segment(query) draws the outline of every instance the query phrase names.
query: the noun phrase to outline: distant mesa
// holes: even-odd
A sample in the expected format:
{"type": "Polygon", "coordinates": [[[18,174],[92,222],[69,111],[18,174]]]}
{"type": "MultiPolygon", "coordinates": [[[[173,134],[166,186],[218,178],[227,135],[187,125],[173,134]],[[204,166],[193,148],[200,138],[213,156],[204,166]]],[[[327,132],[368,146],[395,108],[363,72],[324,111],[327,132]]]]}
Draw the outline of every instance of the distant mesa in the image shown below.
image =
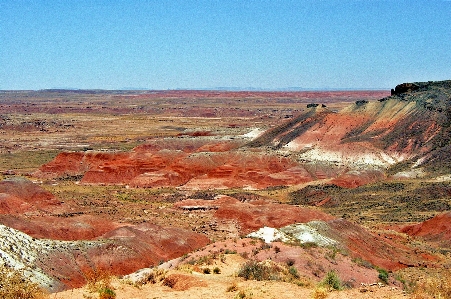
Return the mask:
{"type": "Polygon", "coordinates": [[[395,89],[391,89],[391,95],[397,95],[402,93],[411,92],[419,89],[420,88],[417,84],[413,83],[403,83],[396,86],[395,89]]]}
{"type": "Polygon", "coordinates": [[[325,104],[321,104],[321,105],[317,103],[309,103],[311,104],[307,104],[307,108],[315,108],[321,106],[323,108],[327,107],[326,106],[325,104]]]}
{"type": "Polygon", "coordinates": [[[362,106],[367,104],[369,102],[366,100],[359,100],[354,103],[358,106],[362,106]]]}

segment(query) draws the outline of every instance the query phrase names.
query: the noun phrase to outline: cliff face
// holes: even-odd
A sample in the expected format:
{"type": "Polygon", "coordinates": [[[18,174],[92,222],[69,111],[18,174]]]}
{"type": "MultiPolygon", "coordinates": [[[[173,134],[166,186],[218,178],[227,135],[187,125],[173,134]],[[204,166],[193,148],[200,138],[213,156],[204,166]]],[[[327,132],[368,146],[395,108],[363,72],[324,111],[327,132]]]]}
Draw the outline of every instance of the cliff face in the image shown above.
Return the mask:
{"type": "Polygon", "coordinates": [[[375,102],[359,101],[338,112],[334,112],[322,107],[310,107],[308,111],[285,123],[267,132],[247,145],[251,147],[270,146],[279,149],[283,149],[300,152],[300,159],[313,161],[318,160],[334,161],[340,163],[352,163],[388,166],[397,162],[409,161],[416,165],[421,165],[439,170],[445,163],[449,166],[449,159],[447,154],[450,148],[451,100],[451,81],[442,81],[438,82],[428,82],[406,83],[397,86],[392,92],[391,96],[375,102]]]}

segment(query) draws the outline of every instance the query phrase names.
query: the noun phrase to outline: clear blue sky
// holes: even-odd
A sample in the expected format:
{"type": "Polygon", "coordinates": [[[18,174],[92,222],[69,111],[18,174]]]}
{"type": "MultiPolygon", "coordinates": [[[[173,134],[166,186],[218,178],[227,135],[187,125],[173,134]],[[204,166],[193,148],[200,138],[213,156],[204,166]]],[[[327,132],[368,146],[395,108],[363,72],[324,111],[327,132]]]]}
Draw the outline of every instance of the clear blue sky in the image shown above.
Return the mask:
{"type": "Polygon", "coordinates": [[[199,0],[183,1],[171,0],[0,0],[0,89],[34,89],[57,88],[118,89],[126,87],[157,89],[232,87],[273,89],[292,87],[315,88],[390,88],[403,82],[451,79],[451,1],[400,1],[359,1],[281,0],[265,1],[227,0],[207,1],[199,0]]]}

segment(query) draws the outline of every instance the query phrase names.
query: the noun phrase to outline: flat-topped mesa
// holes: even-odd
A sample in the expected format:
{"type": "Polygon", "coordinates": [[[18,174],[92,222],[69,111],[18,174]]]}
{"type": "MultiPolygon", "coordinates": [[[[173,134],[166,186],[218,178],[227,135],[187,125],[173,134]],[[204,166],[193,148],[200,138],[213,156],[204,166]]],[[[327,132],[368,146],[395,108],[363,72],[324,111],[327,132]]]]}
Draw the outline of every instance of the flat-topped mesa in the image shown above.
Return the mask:
{"type": "Polygon", "coordinates": [[[391,89],[391,95],[397,95],[402,93],[411,92],[419,89],[420,88],[417,84],[413,83],[403,83],[396,86],[395,89],[391,89]]]}

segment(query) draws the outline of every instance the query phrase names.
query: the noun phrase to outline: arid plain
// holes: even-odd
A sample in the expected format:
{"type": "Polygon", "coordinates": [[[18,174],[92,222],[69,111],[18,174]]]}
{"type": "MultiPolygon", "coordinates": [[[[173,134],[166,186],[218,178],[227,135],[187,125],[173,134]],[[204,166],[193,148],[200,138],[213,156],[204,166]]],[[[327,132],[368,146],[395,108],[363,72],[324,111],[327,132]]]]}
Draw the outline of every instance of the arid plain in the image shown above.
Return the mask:
{"type": "Polygon", "coordinates": [[[0,92],[0,222],[2,226],[1,258],[7,266],[25,269],[25,274],[50,292],[50,298],[99,298],[106,280],[117,298],[352,298],[434,298],[436,291],[449,291],[450,205],[451,189],[449,163],[450,83],[445,82],[399,85],[394,91],[302,91],[297,92],[219,91],[111,91],[57,90],[0,92]],[[340,291],[328,291],[323,281],[333,273],[341,280],[340,291]],[[266,277],[260,272],[247,275],[245,269],[271,273],[266,277]],[[146,267],[142,274],[128,275],[146,267]]]}

